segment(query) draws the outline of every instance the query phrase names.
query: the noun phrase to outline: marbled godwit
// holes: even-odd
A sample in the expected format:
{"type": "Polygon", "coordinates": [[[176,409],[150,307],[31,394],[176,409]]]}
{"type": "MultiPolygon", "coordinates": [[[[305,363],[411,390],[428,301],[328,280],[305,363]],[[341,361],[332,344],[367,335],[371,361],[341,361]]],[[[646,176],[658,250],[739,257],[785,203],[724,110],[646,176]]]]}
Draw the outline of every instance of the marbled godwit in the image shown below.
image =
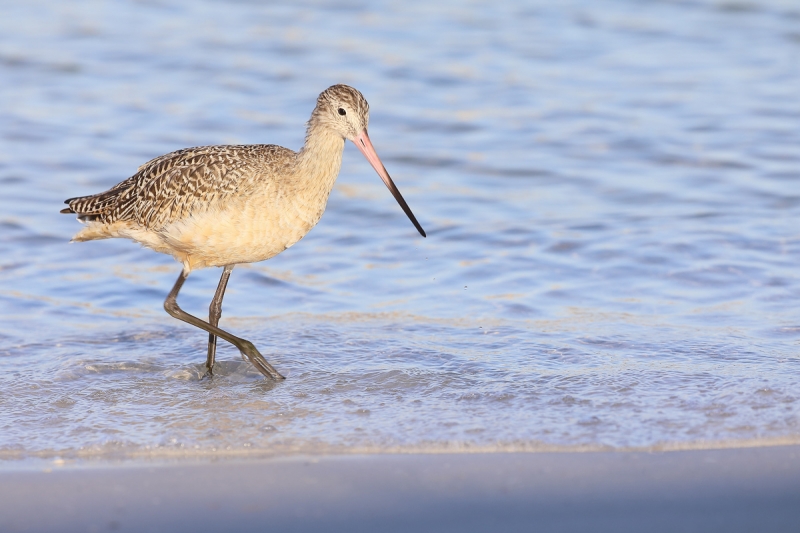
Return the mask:
{"type": "Polygon", "coordinates": [[[212,373],[218,336],[236,346],[262,374],[273,379],[284,379],[264,358],[251,342],[228,333],[218,327],[224,293],[233,267],[237,264],[266,260],[284,251],[305,236],[320,220],[340,169],[345,139],[351,140],[369,161],[421,235],[426,235],[388,174],[373,147],[367,133],[369,107],[361,92],[346,85],[335,85],[322,92],[308,122],[305,143],[299,152],[274,145],[211,146],[184,149],[158,157],[142,165],[134,175],[101,194],[68,199],[62,213],[75,213],[86,226],[71,239],[81,241],[109,238],[128,238],[156,251],[171,255],[184,266],[164,304],[165,310],[172,316],[209,332],[206,372],[212,373]],[[192,270],[206,267],[223,267],[222,276],[209,308],[209,322],[204,321],[181,310],[176,300],[181,287],[192,270]]]}

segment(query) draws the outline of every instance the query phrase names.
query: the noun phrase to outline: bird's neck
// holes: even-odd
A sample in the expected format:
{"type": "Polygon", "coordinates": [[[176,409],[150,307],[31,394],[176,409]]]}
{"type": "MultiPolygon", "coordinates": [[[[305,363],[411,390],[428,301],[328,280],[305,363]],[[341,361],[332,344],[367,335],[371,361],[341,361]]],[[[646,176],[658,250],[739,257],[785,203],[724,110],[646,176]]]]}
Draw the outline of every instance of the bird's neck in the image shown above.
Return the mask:
{"type": "Polygon", "coordinates": [[[312,121],[309,125],[306,136],[305,144],[298,154],[297,167],[297,179],[307,182],[311,189],[320,189],[325,192],[325,196],[330,193],[340,170],[344,145],[344,139],[338,134],[333,132],[329,129],[316,124],[312,121]]]}
{"type": "Polygon", "coordinates": [[[307,131],[305,144],[298,154],[292,180],[295,193],[291,197],[291,203],[295,206],[298,216],[302,219],[307,231],[319,221],[325,209],[328,199],[340,170],[344,145],[344,138],[326,128],[314,124],[312,119],[307,131]]]}

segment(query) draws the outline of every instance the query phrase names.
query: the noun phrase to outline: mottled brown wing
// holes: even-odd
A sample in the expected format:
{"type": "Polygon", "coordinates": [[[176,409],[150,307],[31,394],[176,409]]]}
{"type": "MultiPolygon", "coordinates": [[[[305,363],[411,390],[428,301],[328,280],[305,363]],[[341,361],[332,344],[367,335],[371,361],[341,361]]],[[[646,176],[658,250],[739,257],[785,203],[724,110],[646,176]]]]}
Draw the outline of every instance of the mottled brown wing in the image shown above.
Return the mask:
{"type": "Polygon", "coordinates": [[[102,193],[95,195],[70,199],[66,201],[71,211],[77,213],[81,219],[112,223],[118,221],[130,221],[148,229],[159,228],[170,222],[208,208],[236,192],[263,167],[265,160],[272,159],[281,151],[292,152],[287,149],[272,145],[249,145],[245,146],[215,146],[184,149],[158,157],[141,166],[136,174],[102,193]]]}

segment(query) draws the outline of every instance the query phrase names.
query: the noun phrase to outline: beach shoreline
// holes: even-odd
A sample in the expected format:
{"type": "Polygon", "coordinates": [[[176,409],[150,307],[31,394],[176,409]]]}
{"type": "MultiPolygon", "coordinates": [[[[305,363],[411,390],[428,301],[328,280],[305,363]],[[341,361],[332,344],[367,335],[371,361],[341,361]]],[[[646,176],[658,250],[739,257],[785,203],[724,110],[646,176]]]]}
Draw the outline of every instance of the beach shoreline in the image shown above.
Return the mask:
{"type": "Polygon", "coordinates": [[[800,446],[800,435],[787,435],[776,437],[729,440],[711,440],[659,442],[650,445],[617,447],[600,444],[582,444],[570,445],[533,441],[496,442],[491,444],[455,441],[442,443],[432,442],[404,445],[340,445],[291,440],[277,441],[270,447],[197,447],[183,445],[131,446],[119,443],[101,446],[88,446],[77,449],[48,449],[31,451],[11,448],[0,449],[0,471],[50,469],[54,467],[87,467],[110,464],[121,466],[128,463],[169,464],[177,462],[241,460],[257,461],[308,456],[402,455],[552,453],[654,453],[800,446]]]}

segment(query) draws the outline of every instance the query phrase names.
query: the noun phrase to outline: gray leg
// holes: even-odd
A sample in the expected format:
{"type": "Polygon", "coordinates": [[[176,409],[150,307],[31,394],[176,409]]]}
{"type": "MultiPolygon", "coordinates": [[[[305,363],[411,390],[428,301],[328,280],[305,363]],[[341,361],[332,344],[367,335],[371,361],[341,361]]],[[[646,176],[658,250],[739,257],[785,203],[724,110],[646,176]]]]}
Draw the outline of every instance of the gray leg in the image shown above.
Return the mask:
{"type": "Polygon", "coordinates": [[[275,380],[286,379],[269,364],[258,351],[253,344],[246,340],[235,336],[194,316],[183,311],[178,305],[176,300],[179,292],[189,273],[182,271],[165,301],[164,308],[173,317],[202,329],[213,335],[229,342],[238,348],[263,375],[275,380]]]}
{"type": "MultiPolygon", "coordinates": [[[[222,311],[222,302],[226,288],[233,266],[232,264],[224,267],[216,292],[209,307],[209,324],[212,326],[218,326],[222,311]]],[[[217,337],[213,334],[209,333],[209,337],[207,359],[207,373],[209,376],[213,375],[213,366],[215,361],[216,345],[217,337]]]]}

